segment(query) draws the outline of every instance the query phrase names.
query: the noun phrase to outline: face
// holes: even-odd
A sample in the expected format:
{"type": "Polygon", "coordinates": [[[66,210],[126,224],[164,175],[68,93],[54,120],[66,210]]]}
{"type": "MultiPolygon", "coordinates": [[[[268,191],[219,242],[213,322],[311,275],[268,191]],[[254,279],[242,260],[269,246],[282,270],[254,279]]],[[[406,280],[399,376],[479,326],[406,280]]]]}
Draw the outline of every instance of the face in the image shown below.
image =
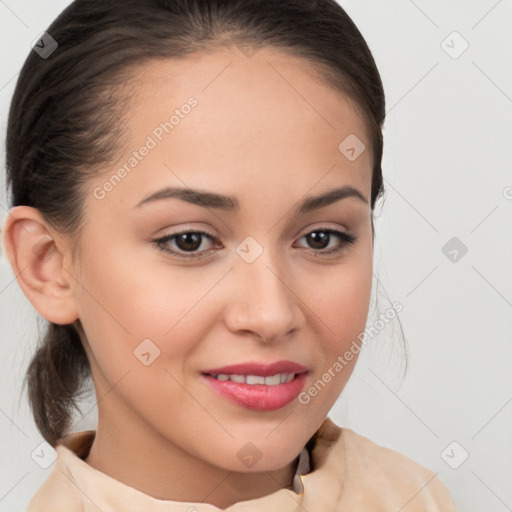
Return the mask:
{"type": "Polygon", "coordinates": [[[352,159],[339,149],[340,143],[353,135],[370,147],[362,117],[345,96],[322,83],[304,61],[264,48],[250,58],[234,48],[172,61],[151,62],[139,69],[125,115],[128,138],[127,149],[118,161],[88,183],[80,262],[67,261],[75,279],[73,291],[98,397],[109,396],[98,404],[100,421],[108,421],[120,435],[148,436],[179,447],[189,456],[232,471],[273,470],[290,462],[322,422],[346,384],[358,356],[338,362],[365,328],[372,282],[371,157],[369,149],[352,159]],[[252,470],[241,458],[239,451],[250,440],[262,457],[252,470]],[[263,377],[283,373],[294,374],[289,383],[255,384],[263,377]],[[256,375],[244,383],[205,375],[206,370],[233,375],[256,375]],[[323,201],[305,201],[344,187],[358,191],[323,201]],[[259,366],[222,370],[227,365],[267,365],[285,360],[291,364],[271,367],[266,374],[259,366]],[[185,188],[209,195],[179,194],[185,188]]]}

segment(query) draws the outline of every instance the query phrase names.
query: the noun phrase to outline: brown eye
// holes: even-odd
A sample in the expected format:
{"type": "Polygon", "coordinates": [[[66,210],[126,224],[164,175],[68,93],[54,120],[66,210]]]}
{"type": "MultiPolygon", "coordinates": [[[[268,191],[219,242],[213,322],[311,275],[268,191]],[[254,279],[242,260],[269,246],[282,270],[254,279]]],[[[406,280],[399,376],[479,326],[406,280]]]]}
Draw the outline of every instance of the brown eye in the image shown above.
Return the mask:
{"type": "Polygon", "coordinates": [[[161,250],[182,258],[195,258],[202,257],[208,252],[208,248],[205,248],[203,243],[205,239],[211,242],[220,242],[217,238],[203,231],[186,231],[167,235],[158,239],[153,240],[153,243],[161,250]],[[198,250],[202,248],[201,252],[198,250]]]}
{"type": "Polygon", "coordinates": [[[331,234],[324,231],[315,231],[305,235],[305,237],[312,248],[319,250],[324,249],[329,243],[331,234]]]}
{"type": "Polygon", "coordinates": [[[338,252],[348,246],[353,245],[357,238],[355,236],[348,233],[330,228],[319,228],[312,231],[302,237],[302,238],[306,240],[311,250],[326,254],[338,252]],[[328,248],[333,239],[335,242],[338,238],[338,245],[333,247],[328,248]]]}
{"type": "Polygon", "coordinates": [[[176,244],[179,249],[186,251],[194,251],[198,249],[201,245],[203,235],[196,233],[191,232],[189,233],[184,233],[176,236],[176,244]]]}

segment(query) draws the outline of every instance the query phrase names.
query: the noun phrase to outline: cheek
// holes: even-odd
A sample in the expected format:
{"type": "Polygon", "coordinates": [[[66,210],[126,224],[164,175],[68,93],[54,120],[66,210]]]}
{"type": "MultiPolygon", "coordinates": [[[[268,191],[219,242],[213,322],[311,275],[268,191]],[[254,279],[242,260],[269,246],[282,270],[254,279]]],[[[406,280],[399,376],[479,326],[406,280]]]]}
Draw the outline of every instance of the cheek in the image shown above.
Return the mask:
{"type": "Polygon", "coordinates": [[[307,286],[311,291],[308,295],[308,304],[313,312],[311,322],[315,322],[317,333],[319,333],[317,360],[315,375],[308,384],[301,403],[306,404],[319,415],[325,415],[336,401],[350,378],[358,358],[361,342],[358,336],[363,332],[366,326],[371,293],[373,264],[372,266],[371,239],[368,246],[363,244],[340,264],[334,267],[331,272],[323,272],[325,277],[320,286],[309,279],[307,286]]]}
{"type": "Polygon", "coordinates": [[[315,354],[316,362],[314,374],[299,397],[299,403],[308,408],[313,417],[323,417],[327,415],[345,387],[355,367],[359,354],[361,342],[358,336],[363,332],[366,325],[372,284],[372,261],[371,257],[356,257],[337,267],[324,282],[322,286],[314,287],[308,282],[314,292],[307,294],[308,302],[313,312],[310,322],[314,323],[318,337],[318,349],[315,354]]]}
{"type": "Polygon", "coordinates": [[[165,277],[125,258],[122,265],[109,265],[105,259],[101,264],[93,263],[82,271],[79,315],[90,349],[96,389],[99,395],[115,397],[108,391],[115,387],[117,396],[122,397],[122,402],[115,402],[115,407],[128,407],[121,414],[137,411],[151,422],[171,422],[176,409],[185,410],[191,406],[180,385],[189,360],[199,341],[206,336],[204,323],[197,321],[197,314],[205,316],[206,312],[202,303],[193,308],[205,286],[186,286],[185,279],[176,277],[166,282],[165,277]],[[141,271],[135,273],[130,269],[132,264],[141,271]]]}
{"type": "Polygon", "coordinates": [[[213,314],[211,304],[206,300],[202,300],[207,292],[220,279],[216,272],[204,272],[200,277],[192,275],[191,269],[161,265],[151,265],[135,256],[129,256],[129,251],[117,250],[100,259],[91,254],[83,259],[88,263],[80,271],[80,284],[77,288],[76,293],[80,318],[90,345],[99,363],[112,369],[116,375],[125,372],[135,362],[140,364],[136,358],[137,352],[149,350],[151,357],[158,356],[158,363],[176,367],[195,347],[198,341],[206,336],[209,318],[213,314]]]}
{"type": "Polygon", "coordinates": [[[323,323],[323,331],[326,335],[325,341],[330,352],[342,350],[345,345],[349,345],[364,329],[366,325],[372,286],[372,258],[371,253],[366,253],[362,250],[354,253],[341,264],[336,266],[329,272],[323,271],[324,276],[321,281],[312,276],[308,281],[307,304],[318,318],[318,322],[323,323]]]}

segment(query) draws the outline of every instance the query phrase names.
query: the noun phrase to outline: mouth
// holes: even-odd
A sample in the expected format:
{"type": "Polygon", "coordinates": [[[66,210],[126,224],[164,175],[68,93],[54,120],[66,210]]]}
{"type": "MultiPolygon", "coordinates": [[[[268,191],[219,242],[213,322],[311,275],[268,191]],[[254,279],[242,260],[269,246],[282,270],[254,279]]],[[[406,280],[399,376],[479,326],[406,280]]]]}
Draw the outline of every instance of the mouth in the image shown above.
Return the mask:
{"type": "Polygon", "coordinates": [[[292,373],[280,373],[270,376],[253,375],[233,374],[221,374],[214,375],[212,374],[204,374],[220,381],[229,381],[251,385],[259,385],[273,386],[292,381],[298,374],[292,373]]]}
{"type": "Polygon", "coordinates": [[[280,361],[271,364],[253,363],[245,363],[202,371],[201,376],[215,393],[242,407],[260,411],[266,411],[279,409],[291,403],[298,395],[303,388],[309,371],[307,367],[291,361],[280,361]]]}

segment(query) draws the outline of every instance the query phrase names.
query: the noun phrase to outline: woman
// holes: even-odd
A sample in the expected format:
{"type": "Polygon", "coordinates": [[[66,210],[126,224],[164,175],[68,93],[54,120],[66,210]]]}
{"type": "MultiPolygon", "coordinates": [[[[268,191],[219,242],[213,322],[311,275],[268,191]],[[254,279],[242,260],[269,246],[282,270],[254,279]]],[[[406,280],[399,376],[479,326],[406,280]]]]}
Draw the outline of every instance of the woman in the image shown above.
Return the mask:
{"type": "Polygon", "coordinates": [[[29,504],[28,511],[85,510],[276,510],[455,510],[449,493],[431,470],[346,428],[340,428],[326,416],[354,370],[367,318],[372,279],[374,205],[384,190],[381,166],[385,101],[380,75],[362,35],[335,1],[238,1],[76,0],[57,19],[34,47],[19,77],[10,112],[7,141],[7,168],[13,208],[5,226],[4,244],[21,288],[41,316],[49,322],[47,335],[28,368],[29,398],[39,432],[58,451],[54,469],[29,504]],[[71,412],[90,375],[97,395],[98,423],[96,431],[70,432],[71,412]]]}

